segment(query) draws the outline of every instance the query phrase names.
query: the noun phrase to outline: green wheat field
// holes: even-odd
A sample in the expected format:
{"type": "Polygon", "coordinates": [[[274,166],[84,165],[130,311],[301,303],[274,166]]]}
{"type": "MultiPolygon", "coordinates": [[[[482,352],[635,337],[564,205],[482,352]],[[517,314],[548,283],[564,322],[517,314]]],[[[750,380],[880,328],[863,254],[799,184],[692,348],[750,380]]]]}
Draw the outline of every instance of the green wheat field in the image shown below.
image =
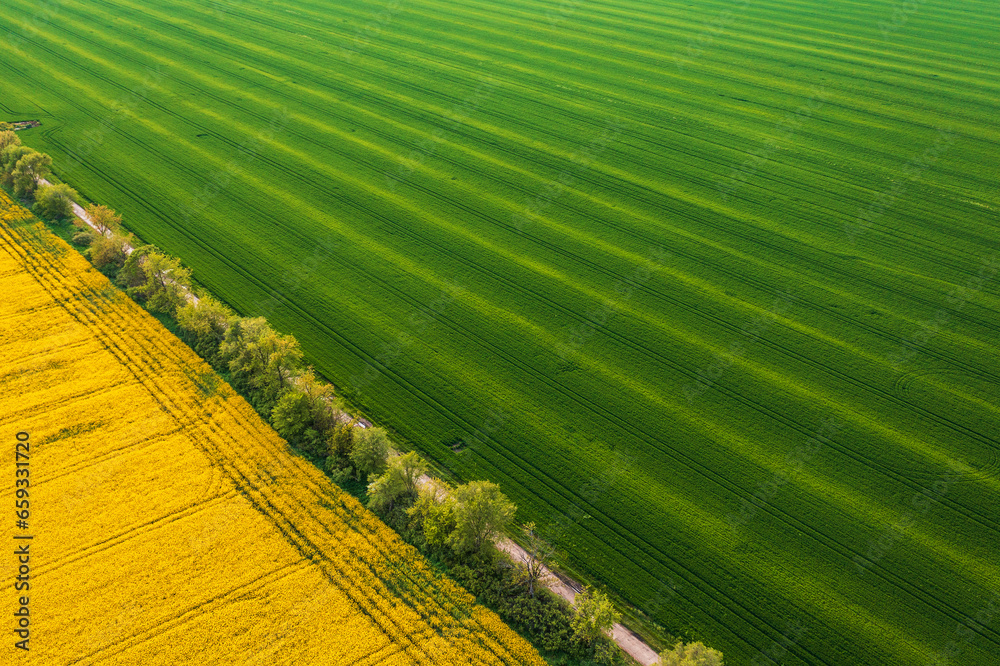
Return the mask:
{"type": "Polygon", "coordinates": [[[489,478],[518,502],[520,520],[542,524],[571,572],[614,591],[670,634],[701,640],[725,653],[728,666],[1000,664],[1000,217],[1000,4],[967,0],[861,1],[496,0],[219,0],[5,0],[0,6],[0,120],[40,119],[43,126],[19,133],[27,145],[52,154],[56,175],[92,200],[115,207],[138,236],[181,258],[202,284],[245,315],[263,315],[301,341],[309,362],[367,415],[460,479],[489,478]]]}

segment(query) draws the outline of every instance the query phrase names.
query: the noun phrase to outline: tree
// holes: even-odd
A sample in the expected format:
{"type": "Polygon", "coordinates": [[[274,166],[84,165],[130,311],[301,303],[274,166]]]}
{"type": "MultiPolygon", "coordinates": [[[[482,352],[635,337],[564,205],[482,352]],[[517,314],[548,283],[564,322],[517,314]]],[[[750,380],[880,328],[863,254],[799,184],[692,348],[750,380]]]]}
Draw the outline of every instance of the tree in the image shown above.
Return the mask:
{"type": "Polygon", "coordinates": [[[419,524],[423,533],[425,542],[431,549],[443,549],[449,542],[450,538],[456,527],[455,514],[455,502],[452,489],[444,482],[436,479],[431,479],[419,488],[417,498],[413,506],[407,510],[408,517],[419,524]]]}
{"type": "Polygon", "coordinates": [[[19,158],[12,172],[13,182],[15,193],[20,196],[29,196],[33,195],[38,185],[38,180],[49,175],[52,160],[49,155],[32,151],[19,158]]]}
{"type": "Polygon", "coordinates": [[[360,480],[362,474],[369,476],[381,474],[385,468],[389,449],[389,442],[388,437],[384,429],[376,427],[364,428],[354,436],[354,447],[349,457],[356,471],[356,478],[360,480]]]}
{"type": "Polygon", "coordinates": [[[506,530],[513,518],[516,511],[516,505],[509,501],[496,484],[486,481],[473,481],[455,488],[455,512],[456,528],[450,538],[450,543],[457,552],[481,553],[485,544],[495,540],[506,530]]]}
{"type": "Polygon", "coordinates": [[[327,440],[328,470],[332,462],[350,458],[354,443],[354,434],[356,430],[357,423],[356,419],[349,422],[342,422],[335,424],[328,434],[327,440]]]}
{"type": "Polygon", "coordinates": [[[250,394],[252,402],[261,413],[269,414],[278,398],[288,386],[300,367],[302,353],[295,338],[289,335],[283,336],[275,333],[263,317],[236,320],[227,331],[225,339],[220,347],[220,358],[228,364],[235,384],[250,394]]]}
{"type": "Polygon", "coordinates": [[[428,467],[426,462],[415,452],[412,451],[392,458],[389,462],[390,469],[394,469],[401,479],[403,483],[406,493],[410,495],[415,495],[417,491],[420,477],[426,473],[428,467]]]}
{"type": "Polygon", "coordinates": [[[332,428],[339,414],[339,410],[335,408],[332,387],[328,384],[318,381],[311,369],[293,380],[292,385],[277,401],[271,413],[271,423],[284,438],[314,455],[324,455],[326,451],[324,441],[328,431],[332,428]]]}
{"type": "Polygon", "coordinates": [[[416,497],[419,479],[427,471],[427,463],[414,451],[388,458],[386,471],[369,484],[368,488],[369,506],[379,511],[391,510],[395,502],[402,497],[416,497]]]}
{"type": "Polygon", "coordinates": [[[160,251],[153,245],[145,245],[136,248],[129,254],[118,275],[116,281],[119,285],[125,288],[131,294],[133,290],[141,286],[146,280],[142,265],[148,255],[160,251]]]}
{"type": "MultiPolygon", "coordinates": [[[[312,367],[296,377],[294,382],[307,398],[312,426],[324,440],[329,432],[340,420],[343,413],[340,407],[339,401],[335,398],[332,385],[316,378],[312,367]]],[[[326,448],[319,445],[314,452],[318,455],[326,455],[326,448]]]]}
{"type": "Polygon", "coordinates": [[[232,322],[236,320],[236,315],[226,306],[212,296],[204,296],[196,302],[192,299],[177,309],[176,316],[179,326],[185,333],[196,352],[215,366],[219,363],[219,349],[232,322]]]}
{"type": "Polygon", "coordinates": [[[12,186],[14,183],[14,171],[18,162],[24,157],[36,151],[26,146],[21,145],[19,139],[17,143],[13,143],[5,147],[0,154],[0,168],[2,168],[2,181],[5,186],[12,186]]]}
{"type": "Polygon", "coordinates": [[[614,624],[621,619],[621,614],[616,610],[611,602],[605,594],[588,587],[578,594],[575,601],[575,612],[572,623],[575,638],[583,642],[594,642],[604,636],[605,632],[610,630],[614,624]]]}
{"type": "Polygon", "coordinates": [[[12,130],[14,129],[14,125],[10,123],[4,121],[0,121],[0,131],[5,131],[12,130]]]}
{"type": "Polygon", "coordinates": [[[292,389],[287,391],[278,399],[271,412],[270,419],[272,425],[283,438],[295,445],[305,447],[318,438],[318,434],[312,427],[308,397],[302,392],[296,389],[292,389]]]}
{"type": "Polygon", "coordinates": [[[38,188],[35,198],[38,211],[44,216],[50,219],[62,219],[73,215],[73,203],[77,201],[79,197],[77,192],[64,183],[54,185],[44,185],[38,188]]]}
{"type": "Polygon", "coordinates": [[[85,207],[85,211],[93,225],[101,235],[107,235],[110,233],[116,233],[120,230],[122,221],[120,215],[116,214],[114,210],[102,205],[89,204],[85,207]]]}
{"type": "Polygon", "coordinates": [[[105,236],[92,232],[92,237],[90,255],[91,262],[99,269],[104,269],[112,265],[116,271],[123,267],[128,258],[127,248],[133,244],[134,240],[131,234],[125,235],[114,233],[109,236],[105,236]]]}
{"type": "Polygon", "coordinates": [[[530,597],[535,597],[535,586],[542,581],[554,553],[554,548],[540,537],[537,533],[535,523],[529,522],[521,527],[525,539],[525,543],[521,556],[523,568],[522,579],[528,584],[530,597]]]}
{"type": "Polygon", "coordinates": [[[165,312],[172,315],[186,300],[190,284],[190,269],[182,267],[180,260],[158,252],[149,252],[141,263],[144,282],[132,290],[144,298],[148,309],[155,312],[165,312]]]}
{"type": "Polygon", "coordinates": [[[391,510],[394,504],[398,499],[406,494],[406,488],[402,476],[393,469],[391,462],[388,469],[369,483],[367,489],[369,508],[381,513],[391,510]]]}
{"type": "Polygon", "coordinates": [[[666,650],[660,654],[660,666],[724,666],[723,657],[721,652],[707,647],[700,642],[686,644],[679,642],[670,650],[666,650]]]}
{"type": "Polygon", "coordinates": [[[20,138],[16,133],[8,128],[9,129],[0,129],[0,153],[9,146],[22,146],[20,138]]]}

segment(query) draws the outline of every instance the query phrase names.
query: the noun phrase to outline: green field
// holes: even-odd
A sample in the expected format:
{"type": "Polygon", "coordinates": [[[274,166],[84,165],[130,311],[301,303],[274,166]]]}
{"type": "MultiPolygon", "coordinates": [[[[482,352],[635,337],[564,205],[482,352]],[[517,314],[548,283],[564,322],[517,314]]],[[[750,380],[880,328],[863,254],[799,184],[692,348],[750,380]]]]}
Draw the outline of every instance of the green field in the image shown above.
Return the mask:
{"type": "Polygon", "coordinates": [[[725,653],[728,665],[1000,664],[1000,249],[999,4],[964,0],[897,2],[534,0],[245,1],[147,0],[4,0],[0,8],[0,120],[41,119],[22,139],[53,156],[57,174],[88,198],[118,208],[134,232],[185,260],[201,282],[244,314],[263,314],[301,341],[310,361],[360,408],[460,478],[492,478],[518,502],[520,518],[546,524],[572,569],[613,589],[669,631],[701,639],[725,653]]]}

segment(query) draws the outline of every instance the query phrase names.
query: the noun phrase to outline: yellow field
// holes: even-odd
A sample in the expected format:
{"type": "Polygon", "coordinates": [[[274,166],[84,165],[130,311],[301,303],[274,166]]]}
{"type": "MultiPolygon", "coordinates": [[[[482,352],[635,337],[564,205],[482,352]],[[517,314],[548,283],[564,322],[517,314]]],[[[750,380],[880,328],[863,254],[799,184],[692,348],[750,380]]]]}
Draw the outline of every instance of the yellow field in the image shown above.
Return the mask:
{"type": "Polygon", "coordinates": [[[0,430],[4,444],[0,501],[4,552],[29,542],[30,591],[16,592],[17,558],[7,554],[0,565],[1,664],[167,664],[190,663],[311,664],[543,664],[536,651],[460,588],[434,575],[419,554],[290,449],[209,367],[144,311],[109,285],[84,259],[0,193],[0,430]],[[27,469],[30,508],[27,530],[15,526],[16,469],[27,469]],[[30,598],[29,653],[14,647],[20,595],[30,598]],[[29,464],[15,467],[16,433],[29,433],[29,464]]]}

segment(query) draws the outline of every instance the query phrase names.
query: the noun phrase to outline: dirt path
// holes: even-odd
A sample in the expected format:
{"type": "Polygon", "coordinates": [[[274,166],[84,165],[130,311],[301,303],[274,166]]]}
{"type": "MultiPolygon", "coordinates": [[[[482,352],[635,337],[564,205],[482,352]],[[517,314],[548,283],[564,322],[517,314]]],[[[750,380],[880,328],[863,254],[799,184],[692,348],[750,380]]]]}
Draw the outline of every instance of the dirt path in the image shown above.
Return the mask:
{"type": "MultiPolygon", "coordinates": [[[[619,647],[643,666],[651,666],[658,662],[658,654],[654,651],[638,636],[619,623],[612,626],[610,634],[619,647]]],[[[582,590],[582,586],[567,577],[544,568],[542,582],[551,590],[566,600],[572,605],[578,592],[582,590]]],[[[516,561],[526,562],[527,552],[512,540],[505,540],[497,544],[498,548],[509,555],[516,561]]],[[[76,216],[96,231],[100,232],[84,209],[74,202],[73,211],[76,216]]],[[[198,303],[198,298],[188,291],[187,298],[198,303]]],[[[421,484],[429,482],[430,478],[425,475],[420,478],[421,484]]],[[[133,247],[125,245],[125,254],[131,254],[133,247]]],[[[45,179],[39,179],[39,184],[52,185],[45,179]]],[[[371,425],[366,422],[359,422],[359,427],[367,427],[371,425]]],[[[345,412],[344,419],[350,420],[345,412]]]]}
{"type": "MultiPolygon", "coordinates": [[[[610,635],[620,648],[643,666],[651,666],[659,662],[659,655],[639,637],[621,624],[616,622],[610,631],[610,635]]],[[[573,605],[575,601],[576,596],[583,588],[580,584],[564,575],[543,567],[541,582],[552,591],[573,605]]],[[[529,554],[519,545],[510,539],[505,539],[496,545],[502,551],[506,553],[516,562],[526,562],[529,554]]],[[[423,485],[432,481],[427,475],[423,475],[418,482],[423,485]]]]}
{"type": "MultiPolygon", "coordinates": [[[[72,207],[74,215],[88,225],[95,231],[102,233],[100,231],[86,212],[78,203],[72,201],[72,207]]],[[[185,289],[187,299],[196,304],[200,301],[193,293],[192,294],[189,290],[185,289]]],[[[124,248],[126,255],[130,255],[133,252],[134,248],[125,243],[124,248]]],[[[53,185],[47,179],[39,178],[37,182],[41,185],[53,185]]],[[[104,234],[109,236],[110,233],[104,234]]]]}

